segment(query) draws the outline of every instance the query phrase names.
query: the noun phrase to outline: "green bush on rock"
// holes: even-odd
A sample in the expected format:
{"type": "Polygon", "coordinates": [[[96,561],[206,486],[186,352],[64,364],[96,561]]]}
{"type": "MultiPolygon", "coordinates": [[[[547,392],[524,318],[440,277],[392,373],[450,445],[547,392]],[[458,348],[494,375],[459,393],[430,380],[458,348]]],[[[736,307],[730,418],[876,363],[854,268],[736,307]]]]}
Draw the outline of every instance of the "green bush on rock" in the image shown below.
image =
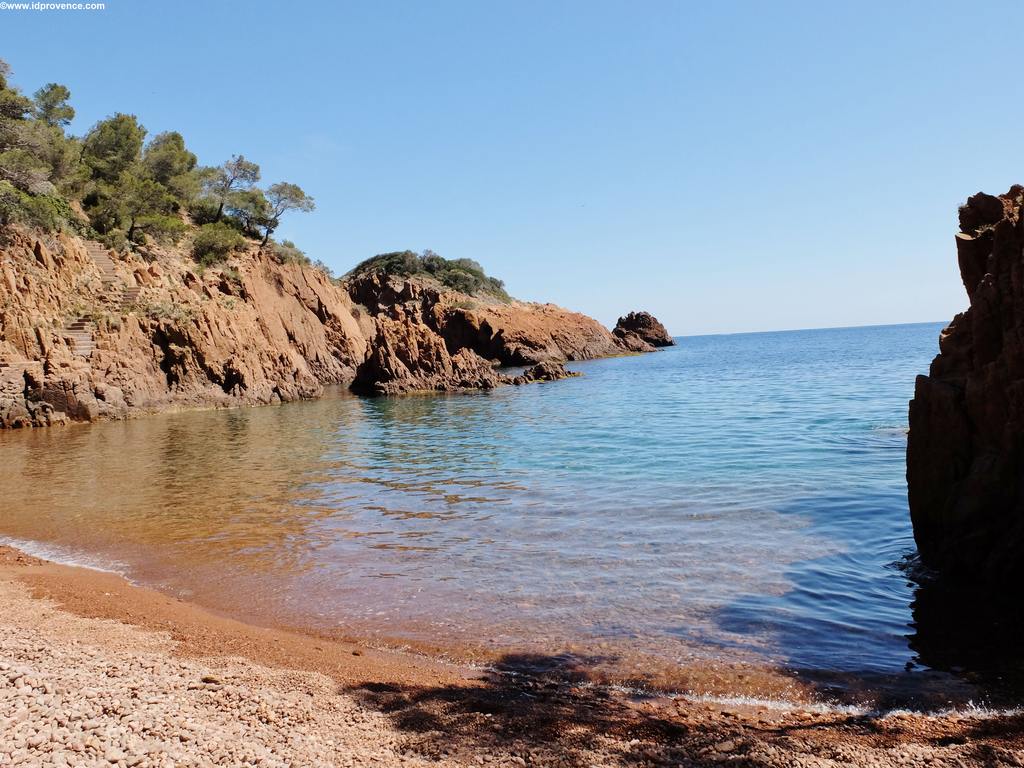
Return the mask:
{"type": "Polygon", "coordinates": [[[203,224],[198,230],[193,241],[192,253],[197,262],[205,266],[209,266],[224,261],[231,252],[242,248],[245,244],[245,238],[233,227],[223,222],[203,224]]]}
{"type": "Polygon", "coordinates": [[[382,254],[366,259],[347,274],[354,276],[375,272],[403,276],[431,276],[445,286],[472,296],[486,295],[505,301],[511,300],[501,280],[488,276],[478,262],[470,259],[446,259],[427,249],[421,255],[409,250],[382,254]]]}
{"type": "Polygon", "coordinates": [[[76,219],[67,201],[60,197],[49,195],[32,195],[16,188],[9,182],[0,180],[0,225],[8,225],[14,223],[28,224],[49,232],[61,230],[76,219]]]}

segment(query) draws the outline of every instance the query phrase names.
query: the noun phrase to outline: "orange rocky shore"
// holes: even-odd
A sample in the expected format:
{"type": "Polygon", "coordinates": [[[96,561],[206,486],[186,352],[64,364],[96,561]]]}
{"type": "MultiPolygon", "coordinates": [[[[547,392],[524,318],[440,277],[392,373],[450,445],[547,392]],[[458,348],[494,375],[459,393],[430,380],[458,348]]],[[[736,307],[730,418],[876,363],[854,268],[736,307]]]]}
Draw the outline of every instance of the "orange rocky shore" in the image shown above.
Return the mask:
{"type": "Polygon", "coordinates": [[[976,711],[938,716],[687,696],[645,696],[589,684],[584,669],[551,665],[549,673],[518,674],[514,654],[486,668],[474,668],[243,624],[127,582],[115,575],[52,564],[4,547],[0,550],[0,765],[108,766],[247,765],[286,766],[378,765],[497,766],[555,765],[934,766],[1020,766],[1024,757],[1024,720],[1018,715],[997,716],[976,711]]]}
{"type": "Polygon", "coordinates": [[[459,390],[564,376],[552,363],[652,350],[668,336],[657,321],[631,324],[612,333],[592,318],[554,306],[462,294],[425,277],[401,278],[374,272],[337,282],[315,266],[281,262],[271,251],[252,245],[223,264],[201,270],[182,248],[143,246],[136,253],[118,254],[65,234],[49,235],[7,228],[0,243],[0,427],[35,426],[129,416],[167,409],[265,404],[315,397],[328,385],[345,385],[367,394],[395,394],[418,390],[459,390]],[[518,381],[499,372],[497,366],[550,364],[518,381]]]}

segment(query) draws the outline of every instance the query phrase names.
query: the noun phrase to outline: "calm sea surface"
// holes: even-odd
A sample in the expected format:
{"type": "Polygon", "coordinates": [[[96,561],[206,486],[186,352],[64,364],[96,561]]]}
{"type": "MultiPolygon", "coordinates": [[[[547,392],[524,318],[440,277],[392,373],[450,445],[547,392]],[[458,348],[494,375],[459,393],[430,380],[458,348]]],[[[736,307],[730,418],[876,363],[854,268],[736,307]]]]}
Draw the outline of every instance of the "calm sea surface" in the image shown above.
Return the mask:
{"type": "Polygon", "coordinates": [[[800,668],[855,672],[897,672],[921,660],[914,649],[913,587],[900,565],[914,550],[907,509],[904,460],[907,408],[916,374],[924,372],[936,350],[940,324],[929,324],[684,338],[663,353],[574,364],[583,378],[468,395],[362,399],[344,395],[278,407],[165,415],[127,422],[0,434],[0,535],[122,571],[131,577],[229,612],[313,630],[448,648],[629,649],[675,664],[711,657],[749,659],[800,668]]]}

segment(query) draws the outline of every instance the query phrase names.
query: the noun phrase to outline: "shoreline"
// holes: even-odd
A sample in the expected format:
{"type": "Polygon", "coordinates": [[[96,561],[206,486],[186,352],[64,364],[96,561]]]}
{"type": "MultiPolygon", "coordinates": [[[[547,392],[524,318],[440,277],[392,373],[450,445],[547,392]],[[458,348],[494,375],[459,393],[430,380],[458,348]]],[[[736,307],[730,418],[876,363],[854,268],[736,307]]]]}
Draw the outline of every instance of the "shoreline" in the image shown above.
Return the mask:
{"type": "Polygon", "coordinates": [[[0,624],[0,764],[109,765],[231,764],[408,764],[604,765],[733,762],[756,766],[868,764],[947,764],[1002,761],[1014,765],[1024,758],[1024,715],[980,711],[929,715],[793,705],[754,700],[644,695],[611,686],[595,686],[552,660],[549,674],[523,674],[518,663],[539,661],[510,654],[490,668],[475,668],[417,655],[249,625],[127,581],[115,574],[53,563],[0,546],[0,593],[6,606],[0,624]],[[149,687],[174,691],[140,696],[149,687]],[[84,706],[92,716],[73,717],[84,706]],[[77,689],[92,692],[81,701],[77,689]]]}
{"type": "MultiPolygon", "coordinates": [[[[475,641],[448,642],[358,629],[327,631],[283,621],[257,607],[231,607],[205,601],[199,595],[179,594],[133,578],[129,566],[114,560],[100,561],[90,555],[35,541],[0,537],[0,555],[6,548],[37,561],[52,573],[33,582],[39,596],[69,600],[74,612],[94,618],[124,620],[159,629],[167,625],[168,617],[150,620],[145,610],[127,613],[113,603],[100,610],[102,602],[79,596],[94,574],[109,578],[102,585],[124,603],[142,602],[152,611],[172,601],[187,613],[186,624],[213,622],[218,631],[227,631],[231,639],[254,632],[276,633],[304,646],[313,643],[319,654],[325,645],[362,649],[398,659],[398,666],[423,663],[453,670],[471,677],[507,667],[509,658],[515,658],[512,675],[527,677],[551,677],[632,696],[670,700],[693,700],[729,706],[737,702],[774,709],[843,713],[878,716],[891,711],[907,711],[922,714],[969,709],[1008,710],[1016,706],[1016,700],[975,685],[946,673],[930,670],[905,674],[786,668],[750,656],[713,654],[678,662],[650,652],[575,641],[540,645],[488,645],[479,633],[475,641]]],[[[258,643],[245,651],[255,661],[275,666],[276,658],[261,651],[258,643]]],[[[186,625],[176,638],[187,646],[194,644],[186,625]]]]}

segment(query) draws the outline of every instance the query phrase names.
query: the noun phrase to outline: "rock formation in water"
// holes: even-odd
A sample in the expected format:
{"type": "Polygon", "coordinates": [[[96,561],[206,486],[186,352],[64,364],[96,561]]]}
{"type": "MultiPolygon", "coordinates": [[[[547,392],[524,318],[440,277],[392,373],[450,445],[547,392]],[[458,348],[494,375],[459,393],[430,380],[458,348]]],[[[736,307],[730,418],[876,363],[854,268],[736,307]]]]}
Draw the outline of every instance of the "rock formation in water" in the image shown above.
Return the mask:
{"type": "MultiPolygon", "coordinates": [[[[552,305],[514,301],[505,296],[469,295],[423,275],[401,276],[369,271],[338,282],[313,266],[281,261],[272,249],[250,245],[221,264],[202,269],[180,248],[143,247],[134,252],[114,253],[65,234],[45,234],[7,226],[0,244],[0,427],[35,426],[127,416],[168,409],[275,403],[318,396],[327,385],[350,385],[354,391],[371,394],[393,394],[421,390],[487,389],[514,381],[496,369],[502,366],[589,359],[637,350],[587,316],[552,305]]],[[[538,370],[531,381],[561,378],[538,370]]]]}
{"type": "MultiPolygon", "coordinates": [[[[529,365],[612,356],[631,350],[594,319],[553,305],[521,302],[484,294],[470,295],[449,288],[426,276],[400,276],[373,271],[348,278],[345,283],[352,299],[365,308],[375,321],[368,358],[357,372],[353,390],[366,393],[389,394],[420,390],[454,390],[470,388],[491,388],[513,380],[494,371],[497,366],[529,365]]],[[[539,375],[535,380],[554,380],[539,375]]]]}
{"type": "Polygon", "coordinates": [[[631,312],[625,316],[619,318],[613,332],[622,345],[635,351],[649,351],[651,348],[669,346],[676,344],[664,325],[648,312],[631,312]]]}
{"type": "Polygon", "coordinates": [[[360,367],[352,384],[353,391],[366,394],[390,395],[413,391],[450,391],[464,389],[492,389],[503,382],[493,366],[470,349],[462,348],[450,353],[442,337],[415,312],[398,305],[375,319],[376,331],[371,341],[369,355],[360,367]]]}
{"type": "Polygon", "coordinates": [[[928,376],[918,376],[910,409],[907,467],[910,509],[919,552],[924,563],[954,578],[1006,585],[1024,577],[1024,219],[1021,215],[1024,187],[1016,186],[1000,197],[977,193],[959,210],[960,230],[956,237],[959,268],[970,303],[968,311],[957,315],[939,337],[940,354],[933,360],[928,376]]]}
{"type": "Polygon", "coordinates": [[[548,361],[538,364],[527,369],[521,374],[510,379],[510,383],[517,386],[540,381],[553,381],[580,376],[580,373],[567,370],[562,363],[548,361]]]}

